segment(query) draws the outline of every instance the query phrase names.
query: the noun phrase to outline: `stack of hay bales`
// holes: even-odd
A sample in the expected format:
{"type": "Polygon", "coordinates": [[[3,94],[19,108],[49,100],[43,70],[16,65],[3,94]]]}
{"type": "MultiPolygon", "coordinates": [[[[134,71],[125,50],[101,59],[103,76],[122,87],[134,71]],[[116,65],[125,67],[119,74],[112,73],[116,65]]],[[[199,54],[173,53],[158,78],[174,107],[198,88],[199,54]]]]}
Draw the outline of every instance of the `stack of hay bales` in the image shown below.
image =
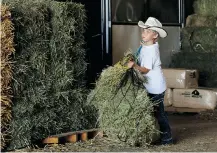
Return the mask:
{"type": "Polygon", "coordinates": [[[152,115],[153,109],[153,105],[148,97],[146,92],[144,89],[143,83],[146,81],[145,78],[136,71],[132,69],[128,69],[124,63],[129,60],[129,57],[124,57],[122,60],[113,66],[109,67],[102,72],[99,79],[96,83],[96,88],[89,94],[88,101],[98,109],[99,118],[98,120],[99,126],[105,133],[108,137],[114,140],[119,140],[131,145],[146,145],[160,137],[159,136],[155,120],[152,115]]]}
{"type": "Polygon", "coordinates": [[[47,60],[49,68],[46,75],[47,79],[46,83],[48,88],[50,89],[46,89],[46,95],[47,100],[42,104],[41,102],[35,110],[35,114],[32,118],[34,123],[35,123],[31,137],[35,139],[36,141],[46,137],[49,135],[57,134],[65,132],[74,131],[92,128],[93,127],[91,122],[95,122],[92,118],[92,112],[85,112],[86,110],[85,104],[86,100],[86,96],[88,92],[85,86],[86,83],[84,79],[87,66],[87,64],[85,61],[85,50],[83,49],[84,39],[83,35],[85,30],[86,18],[85,13],[84,6],[80,4],[69,2],[65,3],[61,2],[50,1],[49,4],[49,8],[51,15],[51,19],[50,21],[52,29],[49,46],[50,47],[50,51],[48,55],[49,59],[47,60]]]}
{"type": "Polygon", "coordinates": [[[217,71],[217,66],[216,62],[217,56],[217,14],[216,9],[217,11],[217,0],[196,0],[194,3],[194,8],[195,14],[188,16],[186,23],[186,27],[181,30],[181,51],[173,56],[172,63],[171,67],[179,68],[196,69],[199,71],[199,85],[206,87],[217,87],[217,77],[216,79],[217,71]]]}
{"type": "Polygon", "coordinates": [[[12,71],[11,54],[15,52],[13,40],[14,38],[14,29],[13,25],[11,21],[11,14],[8,7],[4,5],[1,5],[1,27],[0,31],[1,35],[1,148],[2,150],[5,146],[7,142],[9,132],[8,129],[11,119],[12,91],[11,89],[12,71]]]}
{"type": "Polygon", "coordinates": [[[35,0],[16,0],[12,1],[6,0],[2,2],[9,4],[11,8],[13,21],[15,28],[15,33],[16,53],[13,59],[15,62],[13,86],[14,97],[13,101],[14,105],[12,110],[13,114],[13,118],[10,129],[12,134],[12,139],[8,149],[13,149],[20,148],[31,145],[50,135],[77,130],[91,128],[92,124],[88,120],[88,113],[85,108],[85,101],[88,90],[84,87],[85,83],[84,78],[87,65],[85,61],[85,51],[82,47],[84,40],[83,36],[85,29],[86,18],[85,13],[84,6],[80,4],[69,2],[62,2],[35,0]]]}
{"type": "Polygon", "coordinates": [[[13,102],[12,113],[13,117],[11,125],[11,129],[12,138],[10,142],[9,149],[14,149],[23,147],[31,144],[32,127],[38,124],[33,120],[33,116],[40,112],[40,106],[49,104],[49,100],[47,96],[47,91],[50,87],[47,83],[46,79],[48,78],[49,66],[47,62],[48,56],[49,51],[50,53],[49,44],[49,38],[51,33],[51,29],[49,25],[49,11],[47,7],[42,3],[22,1],[8,1],[7,5],[10,5],[11,9],[12,17],[15,28],[15,39],[16,47],[15,45],[16,53],[13,59],[15,63],[14,65],[13,88],[14,97],[13,102]]]}

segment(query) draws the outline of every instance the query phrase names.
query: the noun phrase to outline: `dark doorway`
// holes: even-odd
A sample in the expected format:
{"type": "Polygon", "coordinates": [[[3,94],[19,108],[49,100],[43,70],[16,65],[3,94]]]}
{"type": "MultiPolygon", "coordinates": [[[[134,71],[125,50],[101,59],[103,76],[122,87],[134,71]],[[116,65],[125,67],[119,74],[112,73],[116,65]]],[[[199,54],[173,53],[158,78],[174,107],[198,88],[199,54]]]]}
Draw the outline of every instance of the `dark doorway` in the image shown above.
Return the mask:
{"type": "Polygon", "coordinates": [[[85,36],[85,41],[86,43],[85,48],[87,52],[86,57],[88,63],[87,72],[87,83],[88,87],[92,87],[95,85],[93,85],[99,74],[102,70],[104,66],[103,61],[103,49],[102,45],[101,26],[101,0],[74,0],[74,1],[82,4],[85,6],[87,17],[87,26],[85,36]]]}
{"type": "Polygon", "coordinates": [[[86,74],[87,86],[91,88],[94,87],[95,80],[97,79],[99,75],[102,70],[107,64],[105,60],[106,56],[105,58],[104,52],[105,46],[103,45],[104,37],[104,35],[102,38],[102,34],[103,36],[102,27],[104,31],[104,26],[102,20],[105,18],[101,16],[102,13],[102,8],[103,8],[101,4],[103,0],[57,0],[55,1],[69,2],[71,1],[83,4],[85,7],[87,19],[87,22],[86,31],[84,35],[86,44],[85,43],[86,56],[86,60],[88,64],[86,74]]]}

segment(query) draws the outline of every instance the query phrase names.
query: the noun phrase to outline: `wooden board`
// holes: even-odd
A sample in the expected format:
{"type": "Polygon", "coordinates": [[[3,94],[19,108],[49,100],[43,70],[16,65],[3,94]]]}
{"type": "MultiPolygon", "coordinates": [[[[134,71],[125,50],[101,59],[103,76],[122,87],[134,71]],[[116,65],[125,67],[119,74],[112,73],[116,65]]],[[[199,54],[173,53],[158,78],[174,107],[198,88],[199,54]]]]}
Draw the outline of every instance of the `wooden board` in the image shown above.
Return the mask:
{"type": "Polygon", "coordinates": [[[193,112],[197,113],[206,111],[206,109],[198,109],[188,108],[184,108],[170,107],[165,107],[165,111],[170,112],[193,112]]]}
{"type": "Polygon", "coordinates": [[[57,135],[53,135],[46,138],[42,141],[44,145],[45,144],[47,144],[68,143],[66,142],[70,143],[74,143],[80,141],[87,141],[88,139],[101,138],[103,137],[103,132],[98,129],[93,129],[89,130],[86,130],[71,132],[59,134],[57,135]]]}

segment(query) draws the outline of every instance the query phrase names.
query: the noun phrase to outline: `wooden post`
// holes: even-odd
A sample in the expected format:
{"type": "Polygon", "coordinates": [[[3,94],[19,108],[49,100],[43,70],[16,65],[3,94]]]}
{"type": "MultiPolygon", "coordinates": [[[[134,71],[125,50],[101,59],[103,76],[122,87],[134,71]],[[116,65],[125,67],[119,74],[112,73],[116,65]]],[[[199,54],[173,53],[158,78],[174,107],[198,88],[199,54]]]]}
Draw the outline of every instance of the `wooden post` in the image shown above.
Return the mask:
{"type": "Polygon", "coordinates": [[[74,135],[67,136],[67,142],[69,142],[73,143],[77,142],[77,134],[72,134],[74,135]]]}
{"type": "Polygon", "coordinates": [[[88,140],[88,136],[87,132],[85,132],[81,134],[81,140],[83,141],[87,141],[88,140]]]}

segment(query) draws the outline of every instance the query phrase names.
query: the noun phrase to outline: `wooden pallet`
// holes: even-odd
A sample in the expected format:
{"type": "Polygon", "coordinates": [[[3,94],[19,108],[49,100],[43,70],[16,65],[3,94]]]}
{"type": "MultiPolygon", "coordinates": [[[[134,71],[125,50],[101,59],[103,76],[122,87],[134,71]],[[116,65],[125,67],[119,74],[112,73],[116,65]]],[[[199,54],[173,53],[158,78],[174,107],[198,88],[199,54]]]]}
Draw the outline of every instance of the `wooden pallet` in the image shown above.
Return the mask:
{"type": "Polygon", "coordinates": [[[48,137],[43,140],[43,144],[59,144],[70,143],[74,143],[80,141],[86,141],[90,139],[98,138],[102,138],[103,136],[103,132],[98,129],[93,129],[89,130],[85,130],[72,132],[64,133],[56,135],[53,135],[48,137]]]}
{"type": "Polygon", "coordinates": [[[197,113],[207,111],[206,109],[201,109],[187,108],[181,108],[175,107],[169,106],[171,107],[165,107],[165,111],[170,112],[182,112],[197,113]]]}

